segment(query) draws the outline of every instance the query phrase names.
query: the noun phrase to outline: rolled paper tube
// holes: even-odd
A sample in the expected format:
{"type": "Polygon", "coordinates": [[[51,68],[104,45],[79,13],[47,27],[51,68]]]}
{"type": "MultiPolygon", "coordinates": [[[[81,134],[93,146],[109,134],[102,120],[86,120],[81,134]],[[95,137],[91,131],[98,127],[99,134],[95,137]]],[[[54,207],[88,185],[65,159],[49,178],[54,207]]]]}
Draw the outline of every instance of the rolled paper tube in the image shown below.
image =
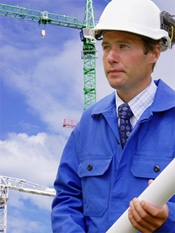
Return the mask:
{"type": "MultiPolygon", "coordinates": [[[[144,200],[158,207],[160,207],[164,205],[174,194],[175,196],[175,159],[173,159],[167,166],[157,177],[142,193],[138,198],[140,200],[144,200]]],[[[131,224],[128,218],[128,208],[115,223],[111,226],[107,232],[108,233],[136,233],[137,231],[131,224]]]]}

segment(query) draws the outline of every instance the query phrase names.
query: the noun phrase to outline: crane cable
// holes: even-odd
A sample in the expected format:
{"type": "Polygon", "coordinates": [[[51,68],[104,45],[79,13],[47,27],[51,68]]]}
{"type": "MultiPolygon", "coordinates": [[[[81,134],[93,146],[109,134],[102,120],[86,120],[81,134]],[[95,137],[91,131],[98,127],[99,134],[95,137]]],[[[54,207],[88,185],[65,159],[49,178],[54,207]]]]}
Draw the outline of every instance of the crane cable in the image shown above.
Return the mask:
{"type": "Polygon", "coordinates": [[[103,0],[104,2],[109,3],[110,1],[109,0],[107,1],[108,0],[103,0]]]}

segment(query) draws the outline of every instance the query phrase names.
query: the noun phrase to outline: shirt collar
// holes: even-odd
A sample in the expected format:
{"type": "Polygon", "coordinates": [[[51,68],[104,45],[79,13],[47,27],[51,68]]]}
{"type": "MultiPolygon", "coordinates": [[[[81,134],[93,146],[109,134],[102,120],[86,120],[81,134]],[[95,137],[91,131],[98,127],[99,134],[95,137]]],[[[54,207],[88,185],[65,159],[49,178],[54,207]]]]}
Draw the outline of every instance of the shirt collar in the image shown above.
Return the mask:
{"type": "MultiPolygon", "coordinates": [[[[153,81],[154,80],[152,80],[149,86],[140,93],[138,95],[128,102],[128,104],[130,107],[133,114],[136,118],[136,120],[138,120],[142,114],[153,102],[154,98],[157,88],[157,87],[153,81]]],[[[118,95],[116,90],[116,110],[118,115],[118,107],[122,104],[124,103],[118,95]]]]}

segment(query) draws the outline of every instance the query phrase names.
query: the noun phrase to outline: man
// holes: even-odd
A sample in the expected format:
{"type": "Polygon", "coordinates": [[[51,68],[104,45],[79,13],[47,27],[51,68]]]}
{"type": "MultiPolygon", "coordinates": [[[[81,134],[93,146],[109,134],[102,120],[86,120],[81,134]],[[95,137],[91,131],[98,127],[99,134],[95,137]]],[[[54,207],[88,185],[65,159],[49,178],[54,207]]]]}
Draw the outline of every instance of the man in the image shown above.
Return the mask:
{"type": "Polygon", "coordinates": [[[92,31],[97,40],[102,36],[103,60],[104,70],[109,83],[116,91],[87,109],[84,113],[79,123],[72,133],[64,150],[55,184],[57,194],[53,202],[52,223],[54,233],[62,232],[66,233],[71,232],[78,233],[83,232],[102,233],[107,231],[129,206],[128,217],[131,223],[139,232],[148,233],[154,232],[175,233],[175,196],[162,207],[156,207],[145,201],[139,201],[137,198],[152,181],[171,161],[175,156],[175,92],[160,80],[153,82],[151,78],[152,72],[161,52],[172,46],[168,32],[160,28],[160,11],[151,0],[112,0],[105,9],[98,24],[92,31]]]}

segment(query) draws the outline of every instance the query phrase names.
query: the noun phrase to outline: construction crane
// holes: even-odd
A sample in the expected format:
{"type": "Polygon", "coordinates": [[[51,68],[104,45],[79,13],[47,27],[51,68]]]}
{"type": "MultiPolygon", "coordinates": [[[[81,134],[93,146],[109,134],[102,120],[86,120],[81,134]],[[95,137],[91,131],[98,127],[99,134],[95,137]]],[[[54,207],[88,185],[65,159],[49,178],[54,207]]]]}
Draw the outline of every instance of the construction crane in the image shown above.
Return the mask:
{"type": "Polygon", "coordinates": [[[76,126],[78,122],[77,120],[65,119],[64,118],[63,127],[72,128],[76,127],[76,126]]]}
{"type": "MultiPolygon", "coordinates": [[[[28,9],[16,6],[9,5],[0,3],[0,15],[21,19],[26,20],[37,22],[40,24],[48,25],[48,24],[72,28],[80,30],[80,38],[83,43],[82,58],[84,62],[84,68],[83,66],[84,74],[84,109],[90,106],[96,102],[96,53],[95,40],[89,34],[89,29],[94,27],[94,19],[93,4],[92,0],[86,0],[84,19],[84,21],[82,22],[76,18],[63,15],[56,14],[50,13],[46,11],[40,11],[28,9]]],[[[45,37],[45,32],[46,31],[42,30],[42,36],[45,37]]]]}
{"type": "Polygon", "coordinates": [[[32,183],[22,179],[15,178],[3,176],[0,176],[0,232],[6,233],[7,229],[7,205],[9,190],[10,189],[16,190],[22,192],[34,194],[47,196],[54,197],[56,194],[55,190],[53,188],[49,188],[36,184],[32,183]]]}

